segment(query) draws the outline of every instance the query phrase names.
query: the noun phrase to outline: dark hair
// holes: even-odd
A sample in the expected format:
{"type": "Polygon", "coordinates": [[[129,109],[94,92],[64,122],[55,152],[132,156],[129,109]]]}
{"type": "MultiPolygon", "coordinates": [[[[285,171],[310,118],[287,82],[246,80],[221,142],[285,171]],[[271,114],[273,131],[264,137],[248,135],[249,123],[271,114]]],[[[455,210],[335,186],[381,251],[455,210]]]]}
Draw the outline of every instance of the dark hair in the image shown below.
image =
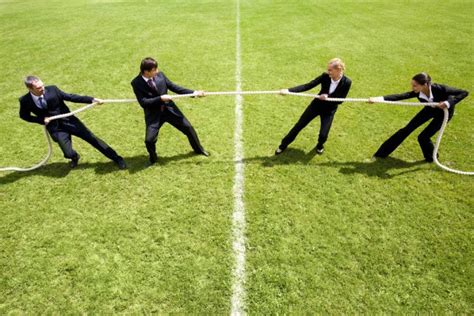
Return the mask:
{"type": "Polygon", "coordinates": [[[24,80],[25,87],[32,88],[34,83],[41,80],[37,77],[32,75],[28,75],[24,80]]]}
{"type": "Polygon", "coordinates": [[[149,71],[158,67],[158,65],[157,61],[150,57],[146,57],[141,61],[140,70],[142,74],[145,71],[149,71]]]}
{"type": "Polygon", "coordinates": [[[413,76],[412,80],[416,81],[418,84],[422,85],[429,84],[427,85],[431,84],[431,78],[427,73],[423,72],[418,74],[417,74],[414,76],[413,76]]]}

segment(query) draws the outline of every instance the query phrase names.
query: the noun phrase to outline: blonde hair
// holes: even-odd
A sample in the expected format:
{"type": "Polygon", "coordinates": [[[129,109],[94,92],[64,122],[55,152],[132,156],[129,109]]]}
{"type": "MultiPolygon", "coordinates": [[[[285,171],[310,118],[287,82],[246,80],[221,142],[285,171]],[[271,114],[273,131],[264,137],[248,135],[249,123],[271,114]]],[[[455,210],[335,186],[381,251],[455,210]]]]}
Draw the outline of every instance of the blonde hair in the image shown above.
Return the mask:
{"type": "Polygon", "coordinates": [[[327,63],[330,64],[334,67],[343,71],[345,71],[345,63],[339,58],[333,58],[327,63]]]}

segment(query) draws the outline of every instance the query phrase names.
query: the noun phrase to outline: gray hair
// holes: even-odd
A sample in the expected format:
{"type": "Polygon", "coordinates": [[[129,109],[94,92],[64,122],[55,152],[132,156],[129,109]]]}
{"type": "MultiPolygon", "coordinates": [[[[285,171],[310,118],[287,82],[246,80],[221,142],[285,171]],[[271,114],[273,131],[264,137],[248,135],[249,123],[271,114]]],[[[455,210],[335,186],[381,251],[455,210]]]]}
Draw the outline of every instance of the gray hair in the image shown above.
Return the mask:
{"type": "Polygon", "coordinates": [[[32,75],[28,75],[24,80],[25,87],[32,88],[34,83],[41,80],[37,77],[32,75]]]}

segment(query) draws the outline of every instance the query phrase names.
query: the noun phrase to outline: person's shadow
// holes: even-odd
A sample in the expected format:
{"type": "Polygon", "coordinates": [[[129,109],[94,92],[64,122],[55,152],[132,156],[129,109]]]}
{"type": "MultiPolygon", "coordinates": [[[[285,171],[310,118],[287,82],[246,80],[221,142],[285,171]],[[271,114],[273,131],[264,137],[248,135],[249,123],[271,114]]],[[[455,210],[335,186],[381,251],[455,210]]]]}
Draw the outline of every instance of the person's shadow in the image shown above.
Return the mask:
{"type": "MultiPolygon", "coordinates": [[[[101,175],[116,172],[125,172],[130,174],[134,174],[153,166],[162,166],[172,162],[189,158],[195,156],[195,152],[190,152],[171,156],[159,156],[158,160],[155,165],[150,165],[147,155],[140,155],[129,157],[124,157],[127,164],[127,170],[119,170],[116,164],[112,161],[96,162],[91,163],[87,162],[79,163],[77,167],[73,170],[79,170],[94,169],[95,173],[101,175]]],[[[59,162],[49,163],[35,170],[27,172],[11,172],[3,176],[0,175],[0,185],[12,183],[24,178],[39,176],[54,178],[65,178],[72,170],[69,165],[69,162],[65,160],[64,162],[59,162]]]]}
{"type": "Polygon", "coordinates": [[[415,172],[421,169],[420,167],[412,168],[427,163],[423,160],[410,162],[407,162],[396,158],[388,157],[386,158],[379,158],[366,162],[357,161],[341,162],[329,162],[318,164],[322,166],[340,168],[339,172],[343,174],[365,174],[371,177],[377,177],[387,179],[413,172],[415,172]],[[396,173],[388,173],[392,170],[403,170],[396,173]]]}
{"type": "Polygon", "coordinates": [[[244,163],[261,163],[262,166],[267,167],[272,167],[276,165],[304,164],[308,164],[317,154],[314,149],[306,153],[302,149],[288,148],[280,155],[262,156],[258,156],[246,158],[242,159],[244,163]]]}
{"type": "MultiPolygon", "coordinates": [[[[426,164],[424,160],[408,162],[395,158],[389,157],[385,158],[368,161],[354,161],[340,162],[334,161],[311,164],[315,167],[323,167],[340,168],[339,172],[343,174],[365,174],[371,177],[377,177],[387,179],[404,174],[418,171],[422,168],[412,168],[419,165],[426,164]],[[391,173],[390,170],[403,170],[397,173],[391,173]]],[[[272,167],[277,165],[308,164],[317,154],[314,149],[306,153],[303,150],[291,148],[287,148],[282,154],[278,155],[252,157],[242,159],[246,163],[253,163],[257,162],[266,167],[272,167]]]]}

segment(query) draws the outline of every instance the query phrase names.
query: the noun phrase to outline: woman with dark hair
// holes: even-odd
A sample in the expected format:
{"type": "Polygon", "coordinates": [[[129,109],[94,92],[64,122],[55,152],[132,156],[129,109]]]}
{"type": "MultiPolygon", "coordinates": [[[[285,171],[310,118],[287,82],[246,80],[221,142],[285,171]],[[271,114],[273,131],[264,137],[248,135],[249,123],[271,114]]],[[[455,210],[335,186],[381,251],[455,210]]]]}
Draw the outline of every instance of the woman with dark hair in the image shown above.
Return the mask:
{"type": "Polygon", "coordinates": [[[281,154],[295,139],[301,130],[307,126],[315,117],[320,116],[321,124],[319,133],[318,142],[315,149],[318,154],[322,154],[324,150],[324,144],[327,140],[332,123],[339,104],[343,102],[334,102],[324,101],[328,98],[345,98],[349,91],[352,83],[350,79],[344,75],[345,65],[343,61],[337,57],[329,61],[327,67],[327,71],[308,83],[288,89],[282,89],[280,93],[284,95],[290,92],[303,92],[311,89],[321,84],[321,90],[319,93],[319,98],[315,98],[308,106],[298,121],[285,137],[282,139],[281,143],[274,153],[277,155],[281,154]]]}
{"type": "Polygon", "coordinates": [[[443,120],[443,109],[448,108],[449,114],[449,121],[452,117],[455,109],[455,105],[468,95],[467,91],[440,84],[431,83],[431,77],[425,73],[419,73],[413,77],[411,83],[412,91],[400,94],[396,94],[379,97],[370,98],[369,103],[382,100],[395,101],[417,97],[419,101],[423,103],[430,102],[438,102],[437,108],[426,106],[419,112],[415,116],[406,126],[399,130],[383,143],[373,156],[379,158],[384,158],[388,156],[416,129],[427,121],[432,120],[428,125],[418,136],[418,140],[426,162],[432,162],[434,146],[430,138],[441,128],[443,120]]]}

